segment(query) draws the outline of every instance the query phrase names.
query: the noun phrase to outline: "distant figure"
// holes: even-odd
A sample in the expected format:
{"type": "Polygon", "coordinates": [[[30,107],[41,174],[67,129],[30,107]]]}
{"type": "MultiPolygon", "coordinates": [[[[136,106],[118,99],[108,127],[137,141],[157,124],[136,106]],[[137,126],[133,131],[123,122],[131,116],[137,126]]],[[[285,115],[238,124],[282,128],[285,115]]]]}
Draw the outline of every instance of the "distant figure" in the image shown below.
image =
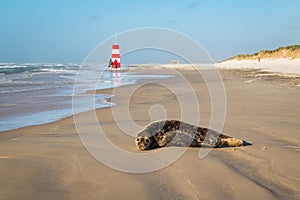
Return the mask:
{"type": "Polygon", "coordinates": [[[108,67],[109,66],[111,68],[113,63],[111,58],[109,61],[108,67]]]}
{"type": "Polygon", "coordinates": [[[260,63],[260,57],[258,57],[258,63],[260,63]]]}
{"type": "Polygon", "coordinates": [[[113,68],[117,68],[118,64],[117,60],[115,59],[113,63],[113,68]]]}
{"type": "Polygon", "coordinates": [[[179,60],[171,60],[171,64],[179,64],[179,60]]]}

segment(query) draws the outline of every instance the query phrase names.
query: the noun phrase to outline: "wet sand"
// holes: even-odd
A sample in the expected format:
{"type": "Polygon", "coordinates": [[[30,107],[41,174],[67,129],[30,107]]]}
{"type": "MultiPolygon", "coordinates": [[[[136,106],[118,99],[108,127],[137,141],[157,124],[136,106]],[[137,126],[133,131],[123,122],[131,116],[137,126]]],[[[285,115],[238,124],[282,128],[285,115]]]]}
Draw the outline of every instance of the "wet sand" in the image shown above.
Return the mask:
{"type": "MultiPolygon", "coordinates": [[[[161,170],[145,174],[133,174],[116,171],[104,165],[91,156],[82,144],[75,129],[74,120],[70,117],[50,124],[34,126],[0,133],[0,199],[255,199],[300,199],[300,134],[300,88],[293,84],[289,84],[291,80],[287,78],[282,79],[275,77],[271,80],[261,75],[258,79],[253,71],[233,70],[222,70],[227,99],[227,108],[226,119],[223,132],[230,135],[250,142],[254,145],[237,148],[223,148],[213,149],[209,155],[203,159],[198,158],[199,148],[189,148],[180,159],[169,166],[161,170]]],[[[150,122],[149,109],[152,105],[159,104],[164,106],[169,118],[180,118],[179,104],[175,96],[169,90],[155,83],[145,85],[141,83],[141,87],[131,96],[129,104],[132,119],[142,127],[150,122]]],[[[105,108],[96,110],[97,118],[102,128],[108,135],[111,141],[125,150],[137,153],[133,138],[123,133],[118,127],[114,121],[111,108],[105,108]]],[[[208,126],[211,115],[210,101],[208,92],[204,81],[197,76],[193,70],[183,70],[179,72],[184,74],[194,87],[198,97],[201,114],[200,126],[208,126]]],[[[119,87],[119,96],[114,96],[112,101],[120,105],[129,103],[121,96],[133,86],[119,87]]],[[[91,112],[79,114],[82,119],[81,123],[86,125],[88,131],[92,133],[95,129],[95,124],[90,124],[89,117],[91,112]]],[[[172,78],[158,81],[176,85],[176,78],[172,78]]],[[[103,90],[96,93],[112,93],[112,90],[103,90]]]]}

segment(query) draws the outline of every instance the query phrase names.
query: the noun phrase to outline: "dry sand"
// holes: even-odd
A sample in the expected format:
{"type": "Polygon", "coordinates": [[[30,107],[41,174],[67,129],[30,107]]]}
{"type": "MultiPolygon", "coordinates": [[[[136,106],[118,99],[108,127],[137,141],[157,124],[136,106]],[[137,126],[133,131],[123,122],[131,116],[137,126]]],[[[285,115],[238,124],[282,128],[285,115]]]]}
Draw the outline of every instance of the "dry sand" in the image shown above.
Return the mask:
{"type": "MultiPolygon", "coordinates": [[[[0,199],[255,199],[300,199],[300,134],[300,87],[288,84],[288,80],[275,77],[271,81],[267,78],[262,77],[253,80],[253,72],[237,70],[223,70],[222,74],[226,88],[227,102],[227,113],[224,132],[232,136],[252,142],[252,146],[236,148],[223,148],[215,149],[204,159],[198,159],[199,148],[191,148],[176,162],[161,170],[145,174],[130,174],[117,171],[105,166],[91,156],[82,145],[77,134],[72,116],[68,118],[49,124],[29,127],[0,133],[0,199]]],[[[164,105],[169,118],[180,118],[176,97],[168,90],[157,84],[146,84],[133,94],[130,100],[130,112],[133,120],[141,126],[145,126],[149,121],[148,109],[154,104],[164,105]]],[[[122,148],[134,152],[139,152],[135,149],[134,138],[127,136],[117,127],[112,116],[111,108],[104,108],[96,111],[99,122],[104,131],[108,133],[111,140],[122,148]]],[[[210,99],[204,81],[195,75],[194,71],[189,70],[180,72],[185,75],[197,91],[201,112],[201,126],[208,126],[210,118],[210,99]]],[[[82,113],[83,123],[90,127],[89,131],[93,132],[94,125],[89,125],[88,113],[82,113]]],[[[115,96],[113,101],[120,105],[128,103],[122,100],[122,96],[115,96]]],[[[170,82],[176,84],[176,78],[163,80],[159,82],[170,82]]],[[[132,85],[118,89],[126,92],[132,85]]],[[[113,90],[105,90],[98,93],[111,93],[113,90]]]]}
{"type": "Polygon", "coordinates": [[[290,59],[292,58],[267,58],[263,59],[260,59],[260,63],[256,58],[255,60],[251,59],[238,60],[234,59],[233,60],[229,60],[219,63],[215,65],[220,68],[231,69],[260,69],[267,72],[273,72],[289,74],[294,75],[300,75],[300,58],[290,59]]]}

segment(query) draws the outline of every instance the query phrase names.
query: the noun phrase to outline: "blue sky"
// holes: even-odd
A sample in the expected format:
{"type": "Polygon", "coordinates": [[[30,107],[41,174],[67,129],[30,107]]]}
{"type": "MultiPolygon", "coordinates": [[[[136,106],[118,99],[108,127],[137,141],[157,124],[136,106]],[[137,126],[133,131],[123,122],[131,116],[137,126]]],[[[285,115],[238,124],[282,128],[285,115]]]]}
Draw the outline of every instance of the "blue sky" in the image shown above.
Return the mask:
{"type": "Polygon", "coordinates": [[[216,62],[241,53],[252,53],[264,49],[270,49],[293,44],[300,44],[300,0],[294,0],[279,1],[273,0],[254,0],[250,1],[242,0],[150,0],[112,0],[62,0],[58,1],[48,0],[0,0],[0,62],[50,62],[67,63],[72,62],[81,63],[90,51],[98,44],[114,34],[115,30],[119,32],[135,28],[148,27],[159,27],[173,29],[188,35],[200,43],[216,62]]]}

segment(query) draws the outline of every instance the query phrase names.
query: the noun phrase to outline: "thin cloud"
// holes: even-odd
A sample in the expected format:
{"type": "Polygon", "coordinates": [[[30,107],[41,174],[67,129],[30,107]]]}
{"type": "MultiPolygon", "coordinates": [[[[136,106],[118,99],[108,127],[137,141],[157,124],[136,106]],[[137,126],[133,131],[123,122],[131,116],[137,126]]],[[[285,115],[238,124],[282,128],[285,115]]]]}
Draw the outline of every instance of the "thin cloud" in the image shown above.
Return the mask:
{"type": "Polygon", "coordinates": [[[98,15],[97,14],[93,14],[93,15],[88,16],[88,20],[92,21],[96,21],[98,19],[98,15]]]}
{"type": "Polygon", "coordinates": [[[199,0],[198,0],[191,2],[191,3],[184,7],[184,9],[191,9],[196,7],[200,5],[201,5],[201,1],[199,0]]]}

